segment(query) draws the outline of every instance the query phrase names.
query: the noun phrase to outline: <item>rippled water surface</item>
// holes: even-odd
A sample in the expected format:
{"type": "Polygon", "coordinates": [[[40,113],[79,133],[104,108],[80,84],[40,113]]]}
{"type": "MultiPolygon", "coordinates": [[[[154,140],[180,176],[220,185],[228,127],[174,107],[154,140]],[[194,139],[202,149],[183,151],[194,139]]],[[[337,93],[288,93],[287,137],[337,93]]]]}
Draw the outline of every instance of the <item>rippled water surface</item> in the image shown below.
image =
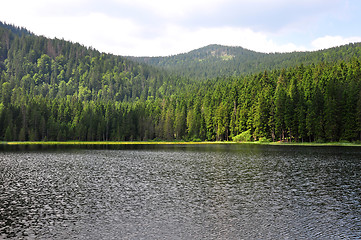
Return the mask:
{"type": "Polygon", "coordinates": [[[239,145],[218,145],[132,146],[84,148],[41,147],[37,149],[0,147],[0,238],[29,239],[361,239],[361,148],[339,147],[306,147],[239,145]]]}

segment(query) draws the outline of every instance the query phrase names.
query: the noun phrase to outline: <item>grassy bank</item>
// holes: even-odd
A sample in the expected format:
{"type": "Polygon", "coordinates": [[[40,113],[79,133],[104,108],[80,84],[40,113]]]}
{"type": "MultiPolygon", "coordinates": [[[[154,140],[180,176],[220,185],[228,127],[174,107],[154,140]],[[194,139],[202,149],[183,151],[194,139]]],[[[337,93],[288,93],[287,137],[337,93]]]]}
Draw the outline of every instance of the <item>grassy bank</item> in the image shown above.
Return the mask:
{"type": "Polygon", "coordinates": [[[236,144],[233,142],[194,142],[174,141],[175,142],[169,141],[122,141],[118,142],[112,141],[58,141],[46,141],[48,142],[40,141],[33,142],[27,141],[23,141],[25,142],[3,142],[3,144],[12,145],[153,145],[167,144],[170,145],[191,144],[236,144]]]}
{"type": "Polygon", "coordinates": [[[2,144],[7,145],[153,145],[182,145],[188,144],[186,145],[195,144],[199,145],[204,144],[251,144],[264,145],[287,146],[360,146],[361,148],[361,143],[339,142],[320,143],[310,142],[306,142],[302,143],[298,142],[261,142],[257,141],[251,142],[242,142],[220,141],[216,141],[212,142],[208,141],[200,142],[171,141],[119,141],[121,142],[113,141],[53,141],[39,141],[33,142],[27,141],[21,142],[15,141],[17,142],[2,142],[2,144]]]}

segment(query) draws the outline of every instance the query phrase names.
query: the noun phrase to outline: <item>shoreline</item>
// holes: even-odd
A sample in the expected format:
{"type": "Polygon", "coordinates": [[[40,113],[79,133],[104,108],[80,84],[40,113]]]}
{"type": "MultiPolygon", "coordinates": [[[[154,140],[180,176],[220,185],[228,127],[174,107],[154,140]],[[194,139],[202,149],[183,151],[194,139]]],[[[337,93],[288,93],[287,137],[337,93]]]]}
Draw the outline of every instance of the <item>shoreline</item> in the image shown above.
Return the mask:
{"type": "Polygon", "coordinates": [[[33,141],[35,142],[27,141],[12,141],[10,142],[0,142],[1,145],[201,145],[224,144],[240,145],[247,144],[263,145],[278,146],[346,146],[361,147],[361,144],[357,143],[341,142],[317,143],[307,142],[302,143],[292,142],[243,142],[221,141],[216,141],[212,142],[208,141],[198,142],[173,141],[127,141],[66,141],[51,141],[47,142],[43,141],[33,141]]]}

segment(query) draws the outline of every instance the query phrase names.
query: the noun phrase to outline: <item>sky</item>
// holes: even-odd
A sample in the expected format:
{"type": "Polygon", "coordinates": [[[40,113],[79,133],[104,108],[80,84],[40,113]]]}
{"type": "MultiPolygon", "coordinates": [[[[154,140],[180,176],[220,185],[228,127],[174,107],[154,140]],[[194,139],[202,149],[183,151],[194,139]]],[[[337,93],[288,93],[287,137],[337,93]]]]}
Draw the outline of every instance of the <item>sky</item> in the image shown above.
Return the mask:
{"type": "Polygon", "coordinates": [[[230,46],[239,46],[255,51],[268,53],[274,52],[311,51],[342,45],[352,42],[361,42],[361,0],[355,0],[55,0],[9,0],[1,3],[0,12],[0,21],[26,28],[33,33],[51,38],[63,39],[91,47],[103,52],[126,56],[168,56],[186,52],[212,44],[218,44],[230,46]]]}

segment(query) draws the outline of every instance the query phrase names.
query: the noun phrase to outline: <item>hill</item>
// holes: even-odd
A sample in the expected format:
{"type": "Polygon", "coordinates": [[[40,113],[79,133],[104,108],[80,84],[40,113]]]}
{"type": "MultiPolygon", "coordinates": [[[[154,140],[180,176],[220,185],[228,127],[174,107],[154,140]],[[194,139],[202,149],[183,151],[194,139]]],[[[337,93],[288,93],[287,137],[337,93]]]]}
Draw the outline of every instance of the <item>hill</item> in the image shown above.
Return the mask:
{"type": "Polygon", "coordinates": [[[342,60],[347,61],[361,56],[361,43],[356,43],[313,52],[272,53],[261,53],[245,49],[241,47],[233,47],[218,45],[211,45],[182,54],[166,57],[129,57],[133,60],[162,68],[181,76],[199,79],[210,78],[214,78],[224,76],[236,76],[261,72],[265,70],[270,70],[294,67],[302,64],[304,65],[317,64],[323,62],[327,62],[336,63],[342,60]]]}
{"type": "Polygon", "coordinates": [[[130,101],[140,98],[146,99],[150,96],[157,97],[157,89],[159,89],[167,78],[164,71],[160,71],[154,67],[132,61],[124,57],[107,54],[102,53],[94,49],[85,47],[80,44],[66,41],[59,39],[51,39],[31,34],[28,30],[10,25],[0,24],[0,70],[3,74],[0,83],[9,82],[12,88],[21,87],[27,94],[36,95],[53,98],[77,95],[79,99],[98,100],[130,101]]]}
{"type": "Polygon", "coordinates": [[[125,57],[102,53],[94,49],[85,47],[80,44],[28,34],[16,27],[0,27],[0,141],[66,141],[70,140],[85,141],[174,140],[212,141],[219,140],[252,141],[354,141],[361,140],[361,60],[359,43],[311,53],[263,54],[239,48],[214,45],[185,54],[168,58],[145,58],[139,63],[125,57]],[[233,72],[248,68],[235,59],[248,60],[256,73],[233,72]],[[183,66],[183,78],[163,70],[169,64],[169,70],[177,73],[176,66],[183,66]],[[166,62],[170,59],[174,61],[173,65],[166,62]],[[266,67],[271,69],[258,71],[266,67]]]}
{"type": "Polygon", "coordinates": [[[18,27],[16,26],[11,24],[7,24],[0,21],[0,28],[7,29],[11,31],[13,33],[19,36],[26,35],[33,35],[33,33],[26,29],[22,27],[18,27]]]}

